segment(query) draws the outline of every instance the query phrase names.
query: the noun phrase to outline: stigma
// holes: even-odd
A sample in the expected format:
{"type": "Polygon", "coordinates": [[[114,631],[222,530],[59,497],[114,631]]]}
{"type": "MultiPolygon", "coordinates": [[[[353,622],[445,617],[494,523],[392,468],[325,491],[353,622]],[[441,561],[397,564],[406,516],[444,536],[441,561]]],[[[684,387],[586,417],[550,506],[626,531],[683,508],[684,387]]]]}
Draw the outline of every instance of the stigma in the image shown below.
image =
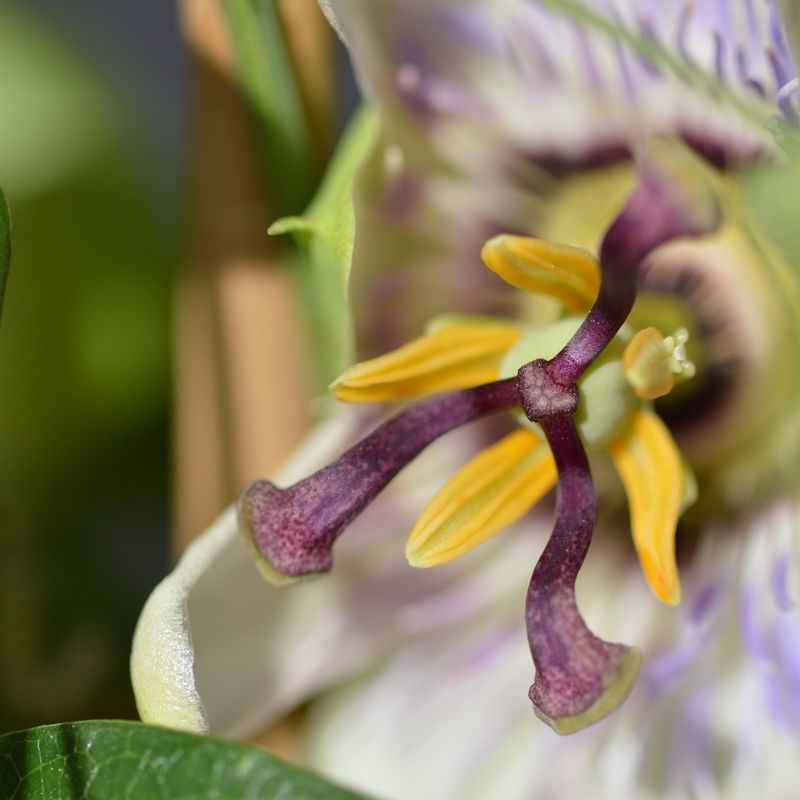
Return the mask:
{"type": "Polygon", "coordinates": [[[673,335],[665,337],[654,327],[648,327],[636,333],[626,348],[623,357],[623,366],[626,379],[639,398],[653,400],[666,395],[674,388],[676,378],[691,379],[696,373],[695,365],[687,356],[686,345],[689,340],[689,332],[684,328],[679,328],[673,335]]]}

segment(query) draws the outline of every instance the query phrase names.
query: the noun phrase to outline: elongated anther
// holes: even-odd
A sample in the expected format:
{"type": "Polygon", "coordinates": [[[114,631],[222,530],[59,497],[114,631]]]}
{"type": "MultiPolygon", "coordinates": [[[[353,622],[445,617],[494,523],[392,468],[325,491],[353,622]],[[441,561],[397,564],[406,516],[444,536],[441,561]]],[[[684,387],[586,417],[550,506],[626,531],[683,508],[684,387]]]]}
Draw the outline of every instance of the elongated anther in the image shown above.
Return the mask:
{"type": "Polygon", "coordinates": [[[521,237],[504,234],[490,239],[482,248],[481,255],[484,263],[510,285],[531,292],[552,296],[563,302],[566,307],[574,311],[586,311],[596,299],[600,281],[600,268],[596,258],[584,250],[563,244],[527,237],[521,237]]]}
{"type": "Polygon", "coordinates": [[[473,549],[517,520],[554,486],[557,478],[554,461],[548,447],[541,437],[529,429],[521,427],[482,452],[460,470],[437,494],[421,515],[410,536],[406,548],[406,555],[410,564],[416,567],[428,567],[448,562],[473,549]]]}
{"type": "Polygon", "coordinates": [[[496,379],[501,358],[522,336],[521,330],[507,324],[457,322],[445,325],[410,342],[394,351],[350,367],[332,383],[330,389],[337,399],[349,402],[385,402],[466,388],[490,382],[496,379]]]}
{"type": "Polygon", "coordinates": [[[668,429],[655,413],[641,409],[632,418],[629,431],[611,444],[611,455],[619,473],[629,499],[633,540],[646,578],[656,596],[667,604],[676,605],[680,602],[681,591],[675,554],[675,536],[679,517],[683,509],[686,479],[679,451],[668,429]]]}

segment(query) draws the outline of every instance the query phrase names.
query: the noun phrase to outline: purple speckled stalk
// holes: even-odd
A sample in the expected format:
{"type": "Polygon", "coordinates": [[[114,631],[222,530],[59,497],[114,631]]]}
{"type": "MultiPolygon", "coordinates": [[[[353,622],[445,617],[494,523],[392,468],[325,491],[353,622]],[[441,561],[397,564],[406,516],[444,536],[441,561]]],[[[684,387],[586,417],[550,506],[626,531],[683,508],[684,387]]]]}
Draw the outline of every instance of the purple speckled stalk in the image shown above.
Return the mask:
{"type": "Polygon", "coordinates": [[[594,487],[585,451],[572,418],[578,401],[576,381],[608,345],[628,317],[636,297],[639,266],[654,248],[678,236],[703,234],[718,223],[714,215],[697,214],[674,177],[649,164],[642,165],[640,184],[606,233],[600,249],[601,285],[597,299],[587,318],[566,346],[550,361],[534,361],[521,367],[518,374],[522,406],[528,418],[541,424],[556,461],[559,474],[556,523],[550,539],[534,571],[526,599],[526,620],[530,647],[537,673],[529,694],[538,715],[559,733],[569,733],[601,719],[620,704],[635,681],[641,659],[636,649],[603,641],[590,631],[578,611],[574,584],[591,542],[596,515],[594,487]]]}
{"type": "Polygon", "coordinates": [[[638,267],[654,249],[672,239],[682,236],[698,235],[709,231],[709,221],[699,219],[675,178],[646,162],[641,168],[639,184],[623,210],[605,234],[600,250],[601,286],[597,299],[588,316],[568,344],[551,360],[548,370],[556,382],[565,385],[574,384],[611,341],[630,314],[637,292],[638,267]]]}
{"type": "Polygon", "coordinates": [[[604,716],[623,700],[635,677],[636,669],[626,684],[624,672],[630,669],[630,658],[636,651],[625,645],[608,643],[594,635],[586,625],[577,607],[575,595],[575,582],[590,545],[596,517],[595,491],[586,454],[574,423],[570,417],[561,416],[540,421],[553,453],[559,473],[555,527],[549,541],[536,566],[527,592],[526,617],[529,644],[536,669],[535,680],[528,693],[538,715],[559,732],[571,732],[571,727],[559,730],[559,723],[587,715],[623,680],[616,694],[598,714],[583,721],[586,725],[604,716]]]}
{"type": "Polygon", "coordinates": [[[287,489],[281,489],[266,480],[255,481],[246,489],[239,502],[240,525],[252,538],[259,551],[273,569],[286,576],[299,576],[329,571],[332,564],[332,546],[344,529],[375,497],[402,468],[438,437],[482,415],[518,406],[520,402],[516,377],[436,397],[409,408],[383,424],[329,465],[287,489]]]}

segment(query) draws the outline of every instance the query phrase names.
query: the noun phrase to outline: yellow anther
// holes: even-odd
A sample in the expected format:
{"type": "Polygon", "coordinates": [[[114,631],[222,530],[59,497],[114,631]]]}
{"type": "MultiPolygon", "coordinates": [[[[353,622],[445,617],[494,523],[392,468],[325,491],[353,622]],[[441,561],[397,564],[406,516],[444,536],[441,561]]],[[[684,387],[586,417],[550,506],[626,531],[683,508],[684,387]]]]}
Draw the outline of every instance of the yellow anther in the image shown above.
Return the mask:
{"type": "Polygon", "coordinates": [[[650,327],[638,332],[626,347],[623,357],[623,366],[627,380],[639,397],[649,401],[668,394],[674,386],[676,375],[688,379],[695,375],[695,365],[687,358],[685,346],[689,338],[688,332],[683,328],[678,329],[672,336],[664,337],[656,328],[650,327]]]}
{"type": "Polygon", "coordinates": [[[440,490],[420,517],[409,538],[406,549],[406,556],[412,566],[424,568],[449,562],[478,546],[517,520],[557,483],[555,462],[549,448],[542,438],[529,429],[519,429],[480,453],[466,465],[440,490]]]}
{"type": "Polygon", "coordinates": [[[510,285],[524,290],[557,298],[568,308],[574,311],[586,311],[597,297],[600,283],[600,269],[598,261],[591,254],[579,248],[533,238],[507,235],[499,235],[488,241],[480,252],[484,263],[510,285]]]}
{"type": "Polygon", "coordinates": [[[394,351],[350,367],[332,383],[330,389],[337,399],[348,402],[384,402],[465,388],[496,380],[501,359],[523,334],[520,330],[508,324],[454,321],[414,340],[394,351]]]}
{"type": "Polygon", "coordinates": [[[611,444],[611,455],[624,485],[630,505],[632,535],[644,574],[655,595],[667,604],[676,605],[680,599],[680,585],[675,556],[675,536],[678,519],[687,499],[691,501],[691,486],[687,486],[685,481],[693,479],[684,469],[679,451],[669,431],[659,417],[650,411],[642,410],[633,415],[628,433],[611,444]]]}

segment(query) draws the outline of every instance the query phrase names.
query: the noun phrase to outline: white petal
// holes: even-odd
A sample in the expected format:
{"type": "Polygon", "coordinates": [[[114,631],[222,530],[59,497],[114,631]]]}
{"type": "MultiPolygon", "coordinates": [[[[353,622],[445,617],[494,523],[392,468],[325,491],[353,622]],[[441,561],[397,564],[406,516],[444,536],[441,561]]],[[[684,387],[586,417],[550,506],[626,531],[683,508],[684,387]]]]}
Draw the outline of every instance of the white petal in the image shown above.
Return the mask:
{"type": "Polygon", "coordinates": [[[777,84],[767,71],[767,2],[758,4],[758,47],[746,32],[744,3],[613,0],[585,4],[630,26],[642,42],[641,18],[647,17],[675,62],[683,65],[687,55],[704,80],[659,73],[634,48],[560,14],[556,3],[516,0],[326,0],[347,40],[362,87],[379,111],[383,124],[382,139],[357,180],[355,201],[358,220],[350,290],[361,350],[369,356],[383,352],[418,334],[427,318],[450,311],[501,313],[521,302],[481,266],[477,254],[485,240],[501,230],[553,239],[553,220],[566,206],[573,227],[564,240],[576,245],[586,229],[602,231],[629,192],[623,154],[651,136],[681,135],[733,164],[775,147],[774,137],[763,122],[777,110],[777,84]],[[755,48],[747,66],[767,93],[769,103],[761,103],[751,81],[741,81],[731,65],[719,97],[707,87],[716,83],[715,43],[723,7],[734,8],[734,22],[725,50],[727,60],[755,48]],[[582,196],[590,207],[585,215],[571,208],[582,196]],[[693,8],[684,37],[681,18],[693,8]],[[583,182],[586,170],[603,183],[583,182]],[[742,111],[754,102],[753,115],[742,111]]]}
{"type": "Polygon", "coordinates": [[[202,732],[207,729],[206,715],[195,685],[193,671],[194,653],[186,605],[187,597],[192,587],[229,541],[234,530],[233,510],[229,510],[216,525],[188,548],[178,569],[162,582],[150,596],[143,610],[134,636],[131,660],[131,676],[139,713],[143,721],[183,730],[202,732]]]}

